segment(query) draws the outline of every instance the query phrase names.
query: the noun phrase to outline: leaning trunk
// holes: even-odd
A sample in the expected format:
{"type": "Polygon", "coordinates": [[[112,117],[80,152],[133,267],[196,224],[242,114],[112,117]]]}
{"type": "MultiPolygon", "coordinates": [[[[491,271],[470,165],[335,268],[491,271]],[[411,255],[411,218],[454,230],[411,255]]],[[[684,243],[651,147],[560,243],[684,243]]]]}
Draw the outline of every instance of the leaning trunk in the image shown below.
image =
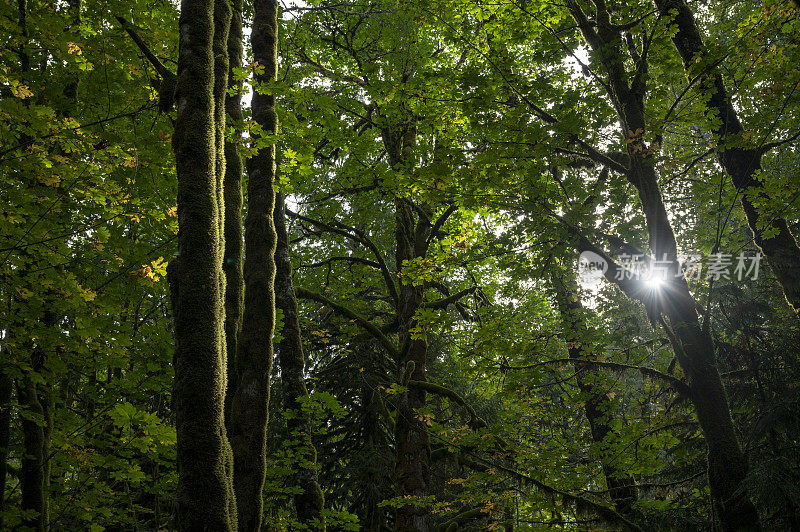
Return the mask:
{"type": "MultiPolygon", "coordinates": [[[[741,135],[743,129],[737,113],[728,94],[719,70],[715,68],[701,79],[699,88],[710,95],[706,108],[706,113],[713,116],[713,131],[717,145],[719,162],[741,193],[741,203],[756,244],[765,256],[776,278],[782,287],[785,297],[796,313],[800,313],[800,249],[784,218],[764,219],[753,203],[753,194],[762,199],[770,200],[756,176],[761,170],[762,151],[758,148],[749,149],[730,145],[730,138],[741,135]]],[[[675,11],[674,22],[678,32],[673,35],[673,42],[681,57],[688,73],[705,49],[694,15],[684,0],[654,0],[661,16],[671,16],[675,11]]]]}
{"type": "MultiPolygon", "coordinates": [[[[276,167],[274,144],[260,147],[257,154],[247,161],[248,182],[247,193],[248,210],[245,225],[245,248],[244,271],[245,292],[242,331],[237,352],[235,389],[230,411],[229,431],[234,454],[234,484],[238,506],[239,523],[242,530],[260,530],[263,504],[262,493],[266,468],[266,430],[268,418],[269,384],[273,355],[272,338],[275,322],[275,303],[274,292],[276,235],[273,220],[275,197],[274,186],[276,167]]],[[[278,8],[276,0],[256,0],[254,4],[254,17],[251,38],[254,60],[264,68],[263,73],[256,75],[256,84],[266,84],[275,79],[277,70],[277,52],[278,8]]],[[[277,118],[274,96],[256,91],[252,100],[253,120],[260,125],[264,135],[274,135],[277,131],[277,118]]],[[[253,141],[258,142],[258,135],[252,134],[253,141]]]]}
{"type": "MultiPolygon", "coordinates": [[[[606,391],[595,384],[599,373],[597,367],[590,363],[598,358],[593,349],[584,309],[577,293],[575,279],[563,279],[554,273],[553,278],[557,305],[564,325],[564,338],[567,344],[569,357],[575,369],[577,384],[584,397],[584,410],[590,429],[593,441],[601,446],[608,436],[613,434],[609,416],[611,401],[606,391]]],[[[600,459],[611,499],[620,513],[629,514],[638,496],[634,479],[618,469],[610,458],[604,455],[600,459]]]]}
{"type": "Polygon", "coordinates": [[[298,520],[310,530],[325,530],[325,525],[321,513],[324,506],[323,494],[320,488],[316,468],[316,451],[311,440],[311,425],[307,415],[302,410],[302,401],[309,398],[305,382],[305,361],[298,314],[298,308],[293,286],[288,232],[285,224],[284,201],[283,194],[277,194],[274,214],[274,220],[277,236],[277,245],[275,253],[276,274],[275,281],[275,296],[276,308],[282,310],[283,326],[277,352],[281,373],[281,387],[285,411],[293,413],[287,419],[287,428],[292,439],[300,442],[299,451],[303,462],[312,466],[299,466],[294,474],[294,480],[301,491],[293,496],[298,520]]]}

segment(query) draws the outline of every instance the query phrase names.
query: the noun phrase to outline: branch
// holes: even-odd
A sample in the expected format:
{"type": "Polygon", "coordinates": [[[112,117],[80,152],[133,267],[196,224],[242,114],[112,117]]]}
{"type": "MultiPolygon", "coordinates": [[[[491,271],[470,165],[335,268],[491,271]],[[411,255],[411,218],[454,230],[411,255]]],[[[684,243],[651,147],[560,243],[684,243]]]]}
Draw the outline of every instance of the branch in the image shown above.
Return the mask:
{"type": "Polygon", "coordinates": [[[639,280],[626,275],[626,269],[618,264],[602,249],[596,246],[583,235],[578,228],[574,226],[555,213],[550,213],[558,220],[559,220],[578,241],[575,245],[576,250],[581,253],[585,251],[590,251],[601,257],[608,264],[608,268],[603,275],[608,281],[618,286],[624,294],[632,299],[642,302],[649,309],[647,298],[647,291],[645,283],[639,280]]]}
{"type": "Polygon", "coordinates": [[[119,21],[123,28],[153,66],[161,77],[163,79],[174,78],[175,76],[150,49],[137,33],[132,24],[122,17],[115,14],[115,18],[119,21]]]}
{"type": "Polygon", "coordinates": [[[443,309],[449,305],[455,303],[465,296],[474,292],[477,288],[477,286],[473,286],[440,300],[422,303],[422,308],[443,309]]]}
{"type": "Polygon", "coordinates": [[[300,268],[313,268],[323,266],[335,261],[344,261],[362,264],[376,269],[380,269],[380,265],[379,263],[358,257],[344,256],[335,256],[322,261],[309,264],[304,264],[297,267],[300,268]]]}
{"type": "Polygon", "coordinates": [[[457,205],[453,204],[435,221],[431,229],[431,232],[428,240],[429,244],[436,236],[438,232],[450,216],[458,209],[457,205]]]}
{"type": "Polygon", "coordinates": [[[425,381],[410,380],[406,385],[410,388],[415,388],[448,398],[455,402],[466,409],[470,416],[470,425],[473,429],[484,428],[488,426],[486,422],[481,418],[470,404],[461,396],[456,392],[450,389],[440,385],[425,381]]]}
{"type": "Polygon", "coordinates": [[[394,278],[388,268],[384,259],[376,245],[365,234],[359,230],[334,221],[329,224],[301,215],[286,208],[286,215],[294,219],[298,219],[324,229],[329,232],[340,235],[355,241],[367,247],[373,254],[376,258],[379,267],[390,295],[396,306],[398,305],[399,299],[397,288],[394,282],[394,278]]]}
{"type": "Polygon", "coordinates": [[[692,394],[690,387],[684,382],[677,378],[652,368],[644,367],[612,362],[603,362],[595,360],[579,358],[567,358],[561,360],[576,363],[586,363],[615,370],[625,370],[629,369],[636,370],[649,377],[662,380],[671,386],[677,393],[686,398],[690,398],[692,394]]]}
{"type": "Polygon", "coordinates": [[[385,336],[381,330],[365,318],[348,308],[338,304],[320,294],[305,289],[300,287],[296,287],[295,292],[297,297],[303,299],[312,300],[321,303],[341,315],[347,318],[355,321],[368,332],[397,360],[400,355],[393,343],[385,336]]]}
{"type": "Polygon", "coordinates": [[[369,88],[369,84],[363,79],[357,76],[349,75],[341,75],[330,70],[320,63],[308,56],[304,48],[298,46],[298,54],[302,62],[314,67],[317,73],[334,81],[348,82],[353,83],[363,88],[369,88]]]}
{"type": "MultiPolygon", "coordinates": [[[[564,501],[575,504],[580,509],[591,509],[604,519],[611,522],[618,523],[633,531],[643,532],[642,528],[627,519],[616,511],[608,507],[585,498],[568,493],[548,485],[530,476],[500,464],[495,464],[476,456],[478,460],[484,462],[490,468],[498,469],[530,484],[550,495],[557,495],[564,501]]],[[[472,467],[469,460],[462,460],[465,465],[472,467]]],[[[477,465],[482,466],[479,462],[477,465]]]]}
{"type": "Polygon", "coordinates": [[[763,154],[775,148],[788,143],[792,142],[800,137],[800,129],[798,132],[783,140],[770,143],[764,145],[759,148],[759,151],[763,154]]]}

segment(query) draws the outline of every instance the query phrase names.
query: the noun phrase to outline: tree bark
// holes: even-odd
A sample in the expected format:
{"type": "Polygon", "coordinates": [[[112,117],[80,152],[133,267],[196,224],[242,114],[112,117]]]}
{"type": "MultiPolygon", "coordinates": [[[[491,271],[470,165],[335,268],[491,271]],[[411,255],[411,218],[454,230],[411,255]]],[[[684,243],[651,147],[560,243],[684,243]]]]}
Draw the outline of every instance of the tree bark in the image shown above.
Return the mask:
{"type": "MultiPolygon", "coordinates": [[[[710,95],[706,108],[706,114],[713,114],[716,119],[713,132],[718,149],[718,159],[721,165],[741,194],[741,203],[756,244],[765,256],[775,276],[782,288],[787,301],[796,313],[800,313],[800,249],[784,218],[765,219],[753,204],[752,193],[764,199],[769,200],[760,181],[756,180],[756,174],[762,170],[762,151],[759,147],[749,148],[726,146],[732,137],[741,135],[743,129],[737,113],[727,92],[723,79],[717,67],[702,75],[699,84],[699,90],[710,95]],[[767,237],[766,232],[776,231],[775,235],[767,237]]],[[[683,61],[687,74],[705,49],[699,28],[692,12],[685,0],[653,0],[660,14],[666,17],[674,16],[674,23],[677,29],[672,40],[683,61]]]]}
{"type": "MultiPolygon", "coordinates": [[[[605,390],[597,388],[595,381],[599,373],[597,366],[579,362],[582,358],[589,361],[597,360],[586,318],[586,314],[576,290],[576,279],[563,279],[558,273],[553,273],[552,279],[555,290],[556,302],[561,316],[564,329],[564,336],[569,356],[575,369],[577,384],[584,397],[584,409],[593,441],[602,446],[607,438],[613,431],[610,425],[610,417],[611,400],[605,390]]],[[[625,514],[631,514],[632,505],[637,499],[637,491],[633,477],[622,472],[603,454],[600,460],[610,495],[618,512],[625,514]]]]}
{"type": "Polygon", "coordinates": [[[23,418],[21,422],[23,434],[23,455],[20,471],[21,503],[20,508],[24,511],[30,511],[34,513],[23,520],[22,525],[36,531],[44,531],[47,521],[45,497],[44,452],[45,429],[44,425],[45,411],[36,389],[36,385],[26,376],[17,383],[17,392],[19,404],[33,420],[23,418]]]}
{"type": "MultiPolygon", "coordinates": [[[[248,210],[245,222],[245,249],[244,270],[245,292],[242,331],[238,348],[235,390],[231,406],[230,432],[234,455],[234,479],[240,527],[244,530],[260,530],[263,504],[262,493],[266,467],[266,430],[268,418],[269,386],[273,354],[272,336],[275,324],[275,295],[274,291],[276,234],[273,219],[275,200],[274,183],[276,170],[275,145],[271,144],[259,149],[257,154],[247,161],[248,183],[247,194],[248,210]]],[[[277,69],[278,6],[276,0],[256,0],[254,4],[254,19],[251,38],[254,59],[263,69],[263,73],[256,75],[255,82],[263,84],[275,80],[277,69]]],[[[253,120],[261,126],[264,135],[274,135],[277,131],[277,118],[274,96],[255,91],[252,101],[253,120]]],[[[258,135],[253,135],[253,141],[258,142],[258,135]]]]}
{"type": "MultiPolygon", "coordinates": [[[[305,361],[298,312],[298,307],[293,286],[288,232],[285,223],[283,194],[277,194],[274,214],[274,220],[277,236],[277,244],[275,254],[276,273],[275,282],[275,295],[276,307],[282,311],[283,319],[283,326],[277,352],[281,373],[281,387],[285,410],[293,414],[287,419],[287,428],[292,439],[302,441],[301,445],[302,459],[316,466],[316,450],[311,439],[311,428],[310,421],[301,408],[300,401],[309,397],[305,382],[305,361]]],[[[293,495],[298,520],[310,530],[325,531],[325,526],[321,513],[324,507],[324,497],[319,485],[317,472],[314,467],[307,467],[300,465],[294,475],[294,481],[303,492],[293,495]]]]}
{"type": "Polygon", "coordinates": [[[220,169],[218,89],[215,78],[221,67],[215,59],[215,30],[225,9],[222,0],[181,0],[180,33],[178,72],[175,93],[177,112],[173,142],[178,180],[177,204],[179,225],[177,258],[170,262],[168,275],[172,300],[176,343],[174,358],[175,377],[173,395],[177,441],[178,483],[176,501],[176,519],[179,530],[236,530],[235,502],[230,475],[231,453],[224,426],[225,369],[223,244],[222,237],[220,169]]]}
{"type": "Polygon", "coordinates": [[[243,165],[238,143],[241,137],[239,129],[243,117],[242,112],[240,91],[243,83],[235,81],[235,69],[242,67],[243,47],[242,20],[242,0],[232,0],[232,15],[228,37],[227,50],[229,60],[228,85],[235,93],[226,95],[225,106],[227,114],[234,123],[235,131],[233,140],[225,142],[225,158],[226,162],[224,182],[224,229],[225,247],[223,265],[226,280],[225,303],[225,329],[227,364],[226,423],[228,422],[230,405],[235,390],[236,374],[236,366],[239,338],[241,333],[244,286],[243,269],[243,235],[242,214],[243,200],[242,187],[243,165]]]}
{"type": "MultiPolygon", "coordinates": [[[[415,387],[400,395],[398,402],[398,413],[396,427],[396,461],[395,472],[402,496],[424,497],[428,495],[430,487],[430,455],[429,438],[425,422],[418,417],[416,410],[425,407],[427,394],[423,388],[415,387]]],[[[399,334],[401,357],[399,369],[402,383],[411,380],[426,382],[427,342],[426,337],[414,338],[413,330],[417,325],[415,314],[423,302],[423,292],[421,286],[414,286],[410,281],[400,281],[398,314],[400,326],[399,334]]],[[[400,198],[395,200],[396,214],[396,263],[399,271],[404,260],[410,260],[418,256],[414,244],[415,231],[410,200],[400,198]]],[[[427,531],[431,529],[429,509],[425,506],[407,505],[397,509],[395,531],[427,531]]]]}

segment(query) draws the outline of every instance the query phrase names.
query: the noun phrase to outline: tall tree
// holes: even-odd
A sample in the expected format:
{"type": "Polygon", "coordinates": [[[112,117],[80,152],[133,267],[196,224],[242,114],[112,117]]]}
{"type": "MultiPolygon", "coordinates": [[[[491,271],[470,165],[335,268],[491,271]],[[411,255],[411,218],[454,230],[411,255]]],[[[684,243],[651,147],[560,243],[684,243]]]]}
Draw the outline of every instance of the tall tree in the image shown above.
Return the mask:
{"type": "MultiPolygon", "coordinates": [[[[697,310],[697,303],[691,294],[679,264],[677,241],[663,201],[654,162],[653,151],[644,141],[643,134],[647,126],[645,111],[645,97],[647,93],[648,43],[644,45],[642,54],[632,57],[635,67],[631,74],[626,68],[622,30],[611,22],[612,11],[604,0],[595,0],[591,20],[577,1],[571,1],[568,6],[585,40],[606,73],[605,89],[626,135],[626,162],[618,169],[637,190],[646,222],[650,249],[665,268],[665,288],[654,295],[638,286],[628,290],[628,294],[645,302],[655,322],[661,323],[671,342],[677,359],[688,377],[692,398],[708,448],[708,474],[714,506],[724,529],[758,528],[758,515],[743,486],[748,469],[747,459],[742,450],[733,424],[729,402],[715,359],[715,347],[707,328],[701,325],[697,310]],[[662,321],[661,314],[665,314],[668,320],[662,321]]],[[[615,280],[618,269],[610,267],[606,273],[608,279],[615,280]]]]}
{"type": "Polygon", "coordinates": [[[273,351],[272,340],[275,324],[275,294],[274,290],[276,233],[273,220],[276,164],[274,138],[277,133],[277,116],[271,84],[276,78],[277,68],[278,8],[276,0],[255,0],[251,39],[253,57],[257,65],[255,78],[256,88],[252,102],[252,118],[259,128],[259,132],[253,132],[252,140],[258,152],[246,161],[248,177],[247,194],[247,216],[245,222],[245,244],[244,275],[245,289],[242,328],[237,354],[235,391],[232,401],[229,427],[234,456],[234,478],[240,527],[247,530],[259,530],[261,525],[263,504],[262,495],[266,464],[266,435],[273,351]]]}
{"type": "Polygon", "coordinates": [[[178,178],[177,210],[179,223],[178,254],[169,264],[169,277],[172,299],[176,343],[174,359],[175,375],[173,394],[177,440],[178,485],[176,519],[180,530],[212,528],[216,530],[236,530],[235,502],[231,480],[231,452],[224,426],[225,370],[224,304],[222,176],[224,172],[222,133],[224,129],[224,93],[227,86],[227,61],[215,58],[218,51],[224,54],[230,10],[228,3],[223,0],[186,0],[181,3],[179,60],[175,96],[177,112],[173,142],[178,178]]]}
{"type": "Polygon", "coordinates": [[[224,215],[224,227],[225,247],[223,267],[226,282],[225,299],[226,318],[225,325],[227,373],[226,406],[226,423],[230,415],[229,408],[235,390],[237,354],[242,325],[243,293],[244,286],[243,271],[243,226],[242,221],[243,193],[243,166],[239,143],[242,139],[240,130],[243,117],[241,103],[243,83],[237,80],[238,71],[242,66],[243,57],[242,10],[243,6],[241,0],[234,0],[231,5],[232,9],[231,23],[228,35],[227,52],[229,62],[228,83],[228,91],[225,102],[225,110],[232,123],[233,137],[225,142],[224,215]]]}

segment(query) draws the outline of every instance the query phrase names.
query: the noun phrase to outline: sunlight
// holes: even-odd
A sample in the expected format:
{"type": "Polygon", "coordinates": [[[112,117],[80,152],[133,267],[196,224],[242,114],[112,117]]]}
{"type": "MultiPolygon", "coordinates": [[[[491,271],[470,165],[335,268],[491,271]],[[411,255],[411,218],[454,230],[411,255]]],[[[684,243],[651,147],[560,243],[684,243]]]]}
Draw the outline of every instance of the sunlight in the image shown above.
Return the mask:
{"type": "Polygon", "coordinates": [[[665,282],[663,277],[657,276],[653,276],[648,279],[644,280],[648,288],[654,291],[659,290],[662,288],[665,282]]]}

